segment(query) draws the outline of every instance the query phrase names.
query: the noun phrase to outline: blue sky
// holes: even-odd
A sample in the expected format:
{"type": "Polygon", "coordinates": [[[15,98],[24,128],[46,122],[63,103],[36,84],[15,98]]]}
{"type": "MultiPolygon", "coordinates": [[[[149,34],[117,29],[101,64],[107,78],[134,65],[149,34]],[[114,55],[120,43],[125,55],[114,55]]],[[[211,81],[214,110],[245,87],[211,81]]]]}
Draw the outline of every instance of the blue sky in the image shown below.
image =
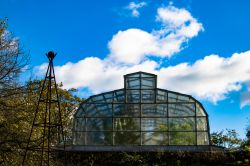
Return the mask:
{"type": "Polygon", "coordinates": [[[125,0],[88,1],[44,0],[2,0],[0,4],[0,18],[8,17],[9,31],[19,38],[25,50],[30,52],[31,57],[30,64],[34,75],[38,77],[37,73],[42,73],[47,61],[45,53],[52,49],[58,53],[55,63],[58,79],[63,82],[66,88],[74,87],[79,89],[79,96],[87,96],[104,91],[122,87],[122,75],[134,71],[141,70],[158,74],[159,87],[191,94],[202,102],[209,115],[211,131],[217,131],[227,128],[236,129],[243,139],[245,135],[245,128],[250,117],[250,91],[250,51],[249,41],[250,31],[250,1],[246,0],[209,0],[205,1],[193,0],[180,1],[154,0],[137,1],[125,0]]]}

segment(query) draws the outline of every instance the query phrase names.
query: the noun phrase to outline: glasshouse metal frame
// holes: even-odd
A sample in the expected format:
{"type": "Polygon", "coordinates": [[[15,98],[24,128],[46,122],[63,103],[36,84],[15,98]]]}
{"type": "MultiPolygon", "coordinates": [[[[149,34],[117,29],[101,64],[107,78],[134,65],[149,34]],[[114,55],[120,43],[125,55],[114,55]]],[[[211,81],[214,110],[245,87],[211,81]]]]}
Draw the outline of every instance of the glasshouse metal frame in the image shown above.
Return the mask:
{"type": "Polygon", "coordinates": [[[141,150],[173,149],[174,148],[188,150],[207,147],[211,145],[210,140],[208,115],[201,103],[191,96],[167,90],[157,88],[157,76],[153,74],[142,72],[136,72],[124,76],[124,88],[92,96],[85,100],[79,107],[74,116],[73,137],[73,145],[74,149],[91,151],[114,150],[128,151],[141,150]]]}

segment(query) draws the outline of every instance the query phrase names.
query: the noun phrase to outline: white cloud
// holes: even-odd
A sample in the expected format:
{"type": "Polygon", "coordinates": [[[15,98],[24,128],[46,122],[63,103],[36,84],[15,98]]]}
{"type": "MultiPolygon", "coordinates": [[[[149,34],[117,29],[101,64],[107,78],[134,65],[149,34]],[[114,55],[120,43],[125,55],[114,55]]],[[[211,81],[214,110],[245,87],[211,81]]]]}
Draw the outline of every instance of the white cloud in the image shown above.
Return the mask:
{"type": "Polygon", "coordinates": [[[204,30],[204,29],[201,23],[198,22],[197,19],[192,16],[190,12],[185,9],[181,8],[181,9],[175,7],[171,5],[167,7],[158,8],[157,13],[157,18],[156,16],[157,21],[161,22],[164,26],[165,27],[163,31],[168,34],[172,32],[172,36],[177,37],[189,39],[190,38],[197,36],[199,32],[204,30]]]}
{"type": "Polygon", "coordinates": [[[149,54],[157,50],[157,38],[151,34],[145,31],[138,29],[129,29],[125,31],[120,31],[116,34],[115,34],[110,42],[109,41],[110,56],[111,59],[116,62],[120,62],[132,64],[138,64],[143,58],[144,60],[144,56],[149,54]]]}
{"type": "Polygon", "coordinates": [[[96,93],[102,92],[119,88],[122,88],[123,80],[122,75],[136,71],[145,71],[154,72],[154,70],[159,65],[154,61],[146,61],[141,64],[136,65],[132,66],[123,66],[112,64],[108,61],[100,59],[96,57],[88,57],[76,63],[68,63],[62,66],[56,66],[55,69],[56,75],[58,80],[64,84],[64,88],[68,89],[71,88],[88,88],[91,92],[96,93]]]}
{"type": "Polygon", "coordinates": [[[134,2],[130,2],[128,6],[127,5],[127,9],[131,11],[131,15],[134,17],[139,17],[140,14],[138,10],[139,9],[147,5],[147,3],[145,2],[136,3],[134,2]]]}
{"type": "Polygon", "coordinates": [[[34,71],[35,75],[40,76],[44,75],[46,71],[46,70],[48,67],[48,63],[44,63],[39,66],[35,66],[33,69],[33,73],[34,71]]]}
{"type": "Polygon", "coordinates": [[[202,24],[197,21],[187,10],[183,9],[179,9],[172,6],[162,8],[158,8],[157,13],[156,20],[162,24],[161,29],[157,30],[152,30],[152,32],[148,32],[140,29],[133,29],[133,28],[121,31],[114,35],[112,39],[108,44],[110,51],[109,58],[114,61],[120,63],[134,64],[138,64],[142,61],[147,57],[152,56],[164,58],[166,57],[170,57],[182,50],[184,44],[190,39],[198,35],[199,32],[203,30],[202,24]]]}
{"type": "Polygon", "coordinates": [[[250,60],[250,51],[242,53],[236,53],[228,58],[224,58],[217,55],[213,55],[207,56],[202,60],[198,60],[192,65],[185,63],[180,64],[172,67],[162,68],[158,72],[160,80],[159,81],[159,86],[165,88],[174,90],[179,91],[184,93],[188,93],[200,98],[210,100],[208,101],[216,102],[225,98],[228,93],[232,91],[237,91],[241,89],[242,84],[250,80],[250,67],[248,63],[250,60]]]}
{"type": "Polygon", "coordinates": [[[190,21],[195,20],[191,15],[186,9],[179,9],[173,6],[170,6],[166,7],[158,8],[157,14],[158,13],[157,19],[162,22],[172,27],[177,27],[181,26],[187,22],[190,21]]]}

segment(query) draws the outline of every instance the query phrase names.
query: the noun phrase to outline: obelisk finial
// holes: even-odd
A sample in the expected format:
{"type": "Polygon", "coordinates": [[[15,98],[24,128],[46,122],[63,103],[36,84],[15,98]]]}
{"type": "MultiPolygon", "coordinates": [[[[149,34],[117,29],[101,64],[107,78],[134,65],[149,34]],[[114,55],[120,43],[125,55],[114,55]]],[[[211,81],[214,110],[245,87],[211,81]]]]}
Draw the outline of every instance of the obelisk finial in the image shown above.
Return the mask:
{"type": "Polygon", "coordinates": [[[52,51],[50,51],[46,54],[49,60],[52,61],[56,55],[57,54],[52,51]]]}

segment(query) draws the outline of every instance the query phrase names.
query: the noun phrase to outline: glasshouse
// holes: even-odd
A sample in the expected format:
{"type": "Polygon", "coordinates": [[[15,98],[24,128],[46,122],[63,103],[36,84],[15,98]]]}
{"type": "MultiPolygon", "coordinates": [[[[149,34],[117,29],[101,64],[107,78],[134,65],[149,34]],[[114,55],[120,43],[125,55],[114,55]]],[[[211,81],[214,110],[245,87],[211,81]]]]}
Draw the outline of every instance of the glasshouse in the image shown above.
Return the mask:
{"type": "Polygon", "coordinates": [[[208,116],[201,103],[189,95],[179,93],[163,89],[157,88],[157,75],[143,72],[136,72],[124,76],[124,88],[92,96],[85,100],[79,107],[74,116],[73,137],[73,149],[85,151],[120,151],[127,150],[127,151],[168,150],[174,149],[185,150],[201,148],[205,149],[210,148],[210,140],[208,116]]]}

